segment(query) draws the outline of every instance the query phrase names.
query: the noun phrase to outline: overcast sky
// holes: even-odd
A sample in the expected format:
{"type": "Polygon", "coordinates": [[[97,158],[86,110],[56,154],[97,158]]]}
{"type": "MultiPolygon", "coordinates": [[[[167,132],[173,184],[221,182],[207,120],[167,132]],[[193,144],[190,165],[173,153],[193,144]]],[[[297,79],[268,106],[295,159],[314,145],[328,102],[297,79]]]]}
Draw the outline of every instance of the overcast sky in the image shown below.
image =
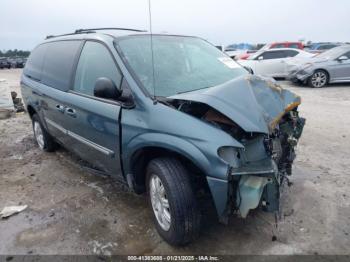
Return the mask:
{"type": "MultiPolygon", "coordinates": [[[[350,41],[350,0],[218,0],[151,0],[153,27],[153,32],[162,32],[200,36],[215,44],[226,44],[243,42],[260,43],[276,41],[305,39],[315,41],[350,41]]],[[[79,28],[103,27],[110,26],[149,29],[148,0],[61,0],[57,1],[41,0],[1,0],[0,31],[0,50],[9,49],[31,49],[48,35],[71,32],[79,28]]]]}

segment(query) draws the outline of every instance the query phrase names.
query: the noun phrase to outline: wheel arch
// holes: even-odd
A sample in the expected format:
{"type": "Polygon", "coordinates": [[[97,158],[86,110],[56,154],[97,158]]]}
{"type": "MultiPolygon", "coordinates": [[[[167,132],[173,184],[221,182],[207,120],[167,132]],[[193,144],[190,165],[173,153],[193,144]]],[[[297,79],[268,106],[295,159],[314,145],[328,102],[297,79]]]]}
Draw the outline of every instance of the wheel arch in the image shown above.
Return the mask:
{"type": "Polygon", "coordinates": [[[207,185],[206,176],[207,174],[205,170],[208,170],[210,163],[206,157],[201,153],[199,149],[181,139],[177,138],[176,148],[173,143],[172,145],[160,142],[161,139],[156,142],[150,142],[139,146],[132,151],[127,158],[127,161],[122,161],[125,163],[124,168],[125,174],[131,174],[133,181],[134,189],[136,193],[142,193],[146,191],[145,182],[145,171],[148,164],[151,160],[160,157],[173,157],[181,161],[181,162],[189,172],[195,175],[190,179],[199,179],[207,185]],[[182,142],[178,141],[182,140],[182,142]]]}
{"type": "Polygon", "coordinates": [[[31,119],[32,119],[33,115],[36,114],[37,114],[37,112],[33,106],[32,105],[28,105],[27,107],[27,111],[31,119]]]}

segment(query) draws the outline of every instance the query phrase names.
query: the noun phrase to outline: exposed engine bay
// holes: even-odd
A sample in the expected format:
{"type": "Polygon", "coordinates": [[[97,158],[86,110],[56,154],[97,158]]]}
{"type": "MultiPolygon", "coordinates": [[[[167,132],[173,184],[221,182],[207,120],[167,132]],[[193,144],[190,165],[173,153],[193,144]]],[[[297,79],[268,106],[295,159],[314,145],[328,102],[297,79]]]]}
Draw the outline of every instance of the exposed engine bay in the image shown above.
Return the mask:
{"type": "Polygon", "coordinates": [[[235,123],[230,119],[224,115],[213,108],[203,103],[189,101],[173,100],[172,105],[178,110],[186,113],[196,117],[210,123],[215,126],[223,130],[231,135],[239,141],[245,138],[246,134],[242,128],[241,128],[235,123]]]}

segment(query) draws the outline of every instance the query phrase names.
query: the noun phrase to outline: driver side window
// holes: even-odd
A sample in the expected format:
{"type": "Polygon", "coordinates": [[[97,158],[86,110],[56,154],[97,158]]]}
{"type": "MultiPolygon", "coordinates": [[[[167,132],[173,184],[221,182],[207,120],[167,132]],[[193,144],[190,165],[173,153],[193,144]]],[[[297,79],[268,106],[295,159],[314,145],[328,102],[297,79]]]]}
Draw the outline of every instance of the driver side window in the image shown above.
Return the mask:
{"type": "Polygon", "coordinates": [[[346,56],[349,60],[350,58],[350,51],[346,53],[341,56],[346,56]]]}
{"type": "Polygon", "coordinates": [[[103,45],[97,42],[87,41],[84,46],[80,56],[76,72],[73,90],[80,93],[93,96],[94,94],[94,89],[96,80],[101,77],[106,77],[110,79],[114,82],[117,87],[120,87],[122,76],[115,63],[110,53],[107,48],[103,45]]]}

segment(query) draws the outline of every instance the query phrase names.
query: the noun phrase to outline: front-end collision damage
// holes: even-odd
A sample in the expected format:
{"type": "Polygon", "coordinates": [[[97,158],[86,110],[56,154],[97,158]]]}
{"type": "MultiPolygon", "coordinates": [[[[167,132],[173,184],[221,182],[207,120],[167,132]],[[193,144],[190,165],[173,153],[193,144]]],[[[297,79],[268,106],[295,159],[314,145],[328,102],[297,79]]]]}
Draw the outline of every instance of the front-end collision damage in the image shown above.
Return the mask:
{"type": "Polygon", "coordinates": [[[240,178],[238,188],[236,195],[236,198],[238,202],[235,204],[239,207],[240,215],[245,218],[248,214],[249,210],[257,208],[259,204],[264,188],[268,183],[272,183],[270,178],[251,175],[247,175],[240,178]]]}
{"type": "Polygon", "coordinates": [[[287,111],[280,120],[276,123],[272,132],[267,135],[263,133],[256,138],[249,141],[243,142],[245,149],[240,151],[240,163],[239,167],[231,168],[232,184],[237,183],[237,189],[233,198],[232,209],[238,210],[241,217],[246,217],[249,211],[256,208],[260,205],[264,211],[273,212],[279,211],[280,207],[280,192],[283,186],[288,180],[288,175],[292,175],[292,164],[295,158],[295,147],[301,135],[305,121],[304,119],[299,117],[295,107],[291,111],[287,111]]]}
{"type": "Polygon", "coordinates": [[[273,212],[279,210],[280,189],[292,171],[292,164],[295,157],[294,149],[302,132],[305,120],[299,116],[297,109],[301,101],[300,97],[289,91],[282,88],[274,82],[254,76],[239,78],[215,87],[177,95],[171,97],[171,104],[178,110],[194,116],[212,124],[229,134],[244,147],[241,148],[222,147],[218,149],[218,156],[229,165],[227,181],[217,181],[208,177],[208,182],[221,221],[225,221],[224,217],[236,210],[242,217],[246,217],[249,211],[260,206],[266,211],[273,212]]]}

